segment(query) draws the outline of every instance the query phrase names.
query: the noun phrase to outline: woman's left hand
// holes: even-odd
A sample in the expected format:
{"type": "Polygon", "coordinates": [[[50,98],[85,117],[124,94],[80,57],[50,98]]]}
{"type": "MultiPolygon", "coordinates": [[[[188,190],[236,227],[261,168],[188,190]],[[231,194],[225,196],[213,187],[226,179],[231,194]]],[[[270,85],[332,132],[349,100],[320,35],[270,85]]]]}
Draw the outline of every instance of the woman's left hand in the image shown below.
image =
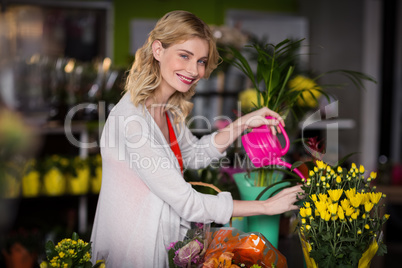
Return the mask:
{"type": "Polygon", "coordinates": [[[243,129],[260,127],[260,126],[264,125],[268,125],[270,128],[273,134],[276,135],[276,131],[281,132],[279,126],[278,128],[279,122],[283,126],[285,126],[284,120],[281,118],[279,114],[273,111],[266,107],[264,107],[260,109],[247,114],[237,119],[239,124],[241,125],[243,129]],[[267,119],[268,116],[274,117],[276,119],[267,119]]]}

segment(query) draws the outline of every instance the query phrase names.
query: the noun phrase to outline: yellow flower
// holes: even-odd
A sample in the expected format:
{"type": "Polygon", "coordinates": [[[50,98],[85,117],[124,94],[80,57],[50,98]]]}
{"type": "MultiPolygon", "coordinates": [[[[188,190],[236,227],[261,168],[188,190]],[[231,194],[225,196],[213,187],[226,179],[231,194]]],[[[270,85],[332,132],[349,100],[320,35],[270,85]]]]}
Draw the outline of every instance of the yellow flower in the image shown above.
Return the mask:
{"type": "Polygon", "coordinates": [[[359,173],[362,174],[364,174],[365,170],[363,165],[360,165],[359,169],[359,173]]]}
{"type": "Polygon", "coordinates": [[[357,211],[353,213],[352,212],[351,218],[354,220],[356,220],[359,215],[359,212],[357,211]]]}
{"type": "Polygon", "coordinates": [[[328,190],[328,193],[332,201],[333,202],[337,202],[341,196],[343,192],[343,189],[335,189],[333,190],[328,190]]]}
{"type": "Polygon", "coordinates": [[[306,229],[309,230],[311,229],[311,226],[310,225],[306,225],[306,229]]]}
{"type": "Polygon", "coordinates": [[[355,211],[356,210],[352,207],[350,206],[345,209],[346,216],[350,217],[355,211]]]}
{"type": "Polygon", "coordinates": [[[326,168],[327,173],[329,173],[330,174],[332,170],[330,166],[328,165],[326,168]]]}
{"type": "Polygon", "coordinates": [[[252,104],[258,105],[258,96],[260,99],[261,104],[263,101],[261,94],[254,88],[249,88],[239,93],[239,100],[241,104],[241,109],[244,110],[249,110],[254,107],[256,107],[252,104]]]}
{"type": "Polygon", "coordinates": [[[345,193],[348,199],[349,199],[355,195],[356,193],[356,188],[351,188],[353,189],[346,190],[345,193]]]}
{"type": "Polygon", "coordinates": [[[306,216],[306,208],[302,207],[301,207],[299,212],[301,216],[301,217],[305,218],[306,216]]]}
{"type": "Polygon", "coordinates": [[[311,206],[309,202],[305,202],[304,205],[306,208],[312,207],[311,206]]]}
{"type": "Polygon", "coordinates": [[[289,81],[288,85],[290,89],[298,91],[302,91],[299,96],[297,101],[300,106],[310,107],[313,108],[317,106],[317,100],[320,96],[321,95],[320,90],[319,92],[320,88],[315,82],[315,81],[310,78],[300,75],[298,75],[289,81]]]}
{"type": "Polygon", "coordinates": [[[377,204],[380,200],[382,196],[382,193],[380,192],[377,193],[371,192],[369,193],[368,193],[370,201],[374,204],[377,204]]]}
{"type": "Polygon", "coordinates": [[[337,214],[340,220],[344,220],[345,217],[344,212],[341,206],[338,206],[338,212],[337,210],[338,213],[337,214]]]}
{"type": "Polygon", "coordinates": [[[326,168],[326,164],[322,161],[318,160],[316,160],[316,166],[317,166],[319,170],[324,170],[326,168]]]}
{"type": "Polygon", "coordinates": [[[384,217],[387,221],[388,220],[390,216],[389,214],[385,214],[384,217]]]}
{"type": "Polygon", "coordinates": [[[352,163],[351,166],[351,171],[357,169],[357,167],[355,163],[352,163]]]}
{"type": "Polygon", "coordinates": [[[316,194],[312,194],[311,196],[311,200],[314,202],[318,201],[317,200],[317,195],[316,194]]]}
{"type": "Polygon", "coordinates": [[[310,170],[309,173],[309,177],[313,177],[315,174],[313,170],[310,170]]]}
{"type": "Polygon", "coordinates": [[[328,209],[330,212],[332,216],[336,215],[338,211],[338,205],[337,203],[333,203],[329,205],[328,204],[328,209]]]}
{"type": "Polygon", "coordinates": [[[319,195],[318,193],[319,200],[325,202],[327,201],[328,196],[324,193],[320,193],[319,195]]]}
{"type": "Polygon", "coordinates": [[[325,202],[326,201],[317,201],[319,202],[315,202],[315,205],[317,210],[320,214],[322,217],[323,215],[326,211],[327,210],[327,206],[325,202]]]}
{"type": "Polygon", "coordinates": [[[63,252],[59,252],[60,259],[61,257],[62,259],[65,255],[65,253],[63,252]]]}
{"type": "Polygon", "coordinates": [[[342,167],[340,166],[338,166],[337,171],[340,175],[343,171],[342,167]]]}
{"type": "Polygon", "coordinates": [[[338,184],[342,182],[342,180],[340,176],[337,176],[336,179],[336,181],[338,184]]]}
{"type": "Polygon", "coordinates": [[[326,181],[326,177],[325,176],[321,176],[321,181],[324,182],[326,181]]]}
{"type": "Polygon", "coordinates": [[[376,179],[377,175],[377,173],[375,172],[371,172],[370,175],[371,180],[372,179],[376,179]]]}
{"type": "Polygon", "coordinates": [[[311,207],[307,207],[309,208],[306,208],[306,215],[307,217],[311,216],[312,212],[312,208],[311,207]]]}
{"type": "Polygon", "coordinates": [[[340,200],[342,201],[340,202],[343,209],[346,210],[346,207],[347,209],[350,205],[350,203],[348,199],[342,199],[344,200],[340,200]]]}
{"type": "Polygon", "coordinates": [[[367,223],[364,227],[366,229],[370,229],[370,227],[367,223]]]}
{"type": "Polygon", "coordinates": [[[357,194],[349,199],[351,204],[354,208],[358,208],[362,202],[364,195],[360,193],[357,193],[357,194]]]}
{"type": "Polygon", "coordinates": [[[361,235],[362,233],[363,232],[359,229],[357,232],[358,235],[361,235]]]}
{"type": "Polygon", "coordinates": [[[325,214],[325,221],[329,221],[331,218],[331,213],[328,209],[327,212],[325,214]]]}

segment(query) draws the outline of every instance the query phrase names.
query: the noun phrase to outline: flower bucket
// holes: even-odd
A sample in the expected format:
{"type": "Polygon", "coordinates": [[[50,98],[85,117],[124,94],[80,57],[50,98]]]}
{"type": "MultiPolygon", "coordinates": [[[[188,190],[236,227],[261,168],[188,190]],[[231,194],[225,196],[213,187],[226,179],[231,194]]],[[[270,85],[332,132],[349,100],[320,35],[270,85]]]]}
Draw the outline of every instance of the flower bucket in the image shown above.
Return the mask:
{"type": "Polygon", "coordinates": [[[44,175],[44,183],[45,193],[49,196],[59,196],[65,194],[66,190],[66,179],[62,172],[57,168],[53,167],[44,175]]]}
{"type": "Polygon", "coordinates": [[[22,179],[22,196],[26,198],[36,197],[39,196],[41,188],[41,183],[40,174],[39,172],[35,170],[31,170],[29,173],[24,175],[22,179]]]}
{"type": "Polygon", "coordinates": [[[84,168],[76,168],[77,176],[69,176],[68,180],[69,182],[69,192],[74,195],[82,195],[88,193],[89,189],[90,177],[90,172],[88,167],[84,167],[84,168]]]}
{"type": "MultiPolygon", "coordinates": [[[[274,247],[278,248],[279,233],[280,219],[280,215],[269,216],[267,215],[260,215],[258,216],[253,216],[247,217],[247,224],[245,225],[247,229],[241,231],[248,232],[258,232],[264,235],[274,247]]],[[[245,173],[237,173],[233,175],[234,178],[239,190],[241,199],[244,200],[255,200],[259,195],[266,187],[258,187],[254,186],[254,182],[258,175],[257,171],[250,174],[250,178],[247,177],[249,173],[243,172],[245,173]]],[[[270,195],[284,187],[287,183],[283,183],[272,187],[272,188],[265,192],[261,199],[262,200],[267,199],[270,195]]],[[[277,182],[282,180],[283,176],[280,172],[273,172],[273,182],[277,182]]]]}

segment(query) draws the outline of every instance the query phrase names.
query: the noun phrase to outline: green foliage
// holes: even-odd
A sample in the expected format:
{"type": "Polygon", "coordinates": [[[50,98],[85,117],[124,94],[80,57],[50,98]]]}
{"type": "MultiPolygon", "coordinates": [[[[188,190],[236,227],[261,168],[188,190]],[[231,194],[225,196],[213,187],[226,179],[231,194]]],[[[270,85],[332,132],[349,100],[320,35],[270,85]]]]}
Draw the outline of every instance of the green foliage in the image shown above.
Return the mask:
{"type": "Polygon", "coordinates": [[[319,79],[326,75],[333,74],[340,74],[346,77],[358,88],[364,88],[363,81],[376,82],[373,78],[360,72],[341,69],[329,71],[321,74],[315,77],[305,71],[299,70],[300,60],[300,47],[304,39],[294,41],[286,39],[276,44],[266,43],[255,40],[253,44],[245,46],[242,51],[232,47],[228,48],[225,54],[230,56],[224,57],[224,61],[228,62],[243,72],[250,80],[253,86],[262,97],[262,102],[259,97],[254,109],[267,107],[281,114],[283,114],[289,111],[297,117],[296,111],[300,112],[300,106],[296,103],[300,99],[304,100],[308,96],[318,101],[314,91],[318,92],[330,101],[330,94],[324,89],[330,87],[342,87],[345,85],[329,85],[319,84],[319,79]],[[296,90],[290,87],[288,82],[300,74],[317,84],[315,86],[296,90]],[[257,68],[253,68],[255,64],[257,68]]]}

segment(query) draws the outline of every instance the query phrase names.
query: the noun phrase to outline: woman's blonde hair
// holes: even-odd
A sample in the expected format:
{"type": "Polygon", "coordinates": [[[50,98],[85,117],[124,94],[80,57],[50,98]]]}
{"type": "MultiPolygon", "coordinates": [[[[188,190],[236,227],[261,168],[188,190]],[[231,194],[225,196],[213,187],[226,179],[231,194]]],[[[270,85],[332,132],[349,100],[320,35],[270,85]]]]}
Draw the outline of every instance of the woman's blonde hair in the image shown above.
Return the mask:
{"type": "MultiPolygon", "coordinates": [[[[144,104],[147,99],[154,96],[155,90],[159,85],[162,79],[158,62],[153,56],[152,45],[155,40],[159,40],[162,44],[163,48],[167,48],[175,44],[187,41],[192,38],[197,37],[207,41],[209,48],[209,53],[204,78],[208,78],[213,70],[217,67],[219,56],[216,46],[216,42],[208,25],[192,13],[185,11],[173,11],[164,15],[157,23],[154,29],[150,32],[147,40],[143,46],[136,52],[134,62],[130,70],[126,81],[125,88],[131,95],[131,100],[135,105],[144,104]]],[[[184,93],[177,91],[169,98],[166,108],[174,115],[174,121],[176,124],[182,122],[191,111],[193,105],[189,100],[194,95],[196,84],[193,84],[189,91],[184,93]]]]}

